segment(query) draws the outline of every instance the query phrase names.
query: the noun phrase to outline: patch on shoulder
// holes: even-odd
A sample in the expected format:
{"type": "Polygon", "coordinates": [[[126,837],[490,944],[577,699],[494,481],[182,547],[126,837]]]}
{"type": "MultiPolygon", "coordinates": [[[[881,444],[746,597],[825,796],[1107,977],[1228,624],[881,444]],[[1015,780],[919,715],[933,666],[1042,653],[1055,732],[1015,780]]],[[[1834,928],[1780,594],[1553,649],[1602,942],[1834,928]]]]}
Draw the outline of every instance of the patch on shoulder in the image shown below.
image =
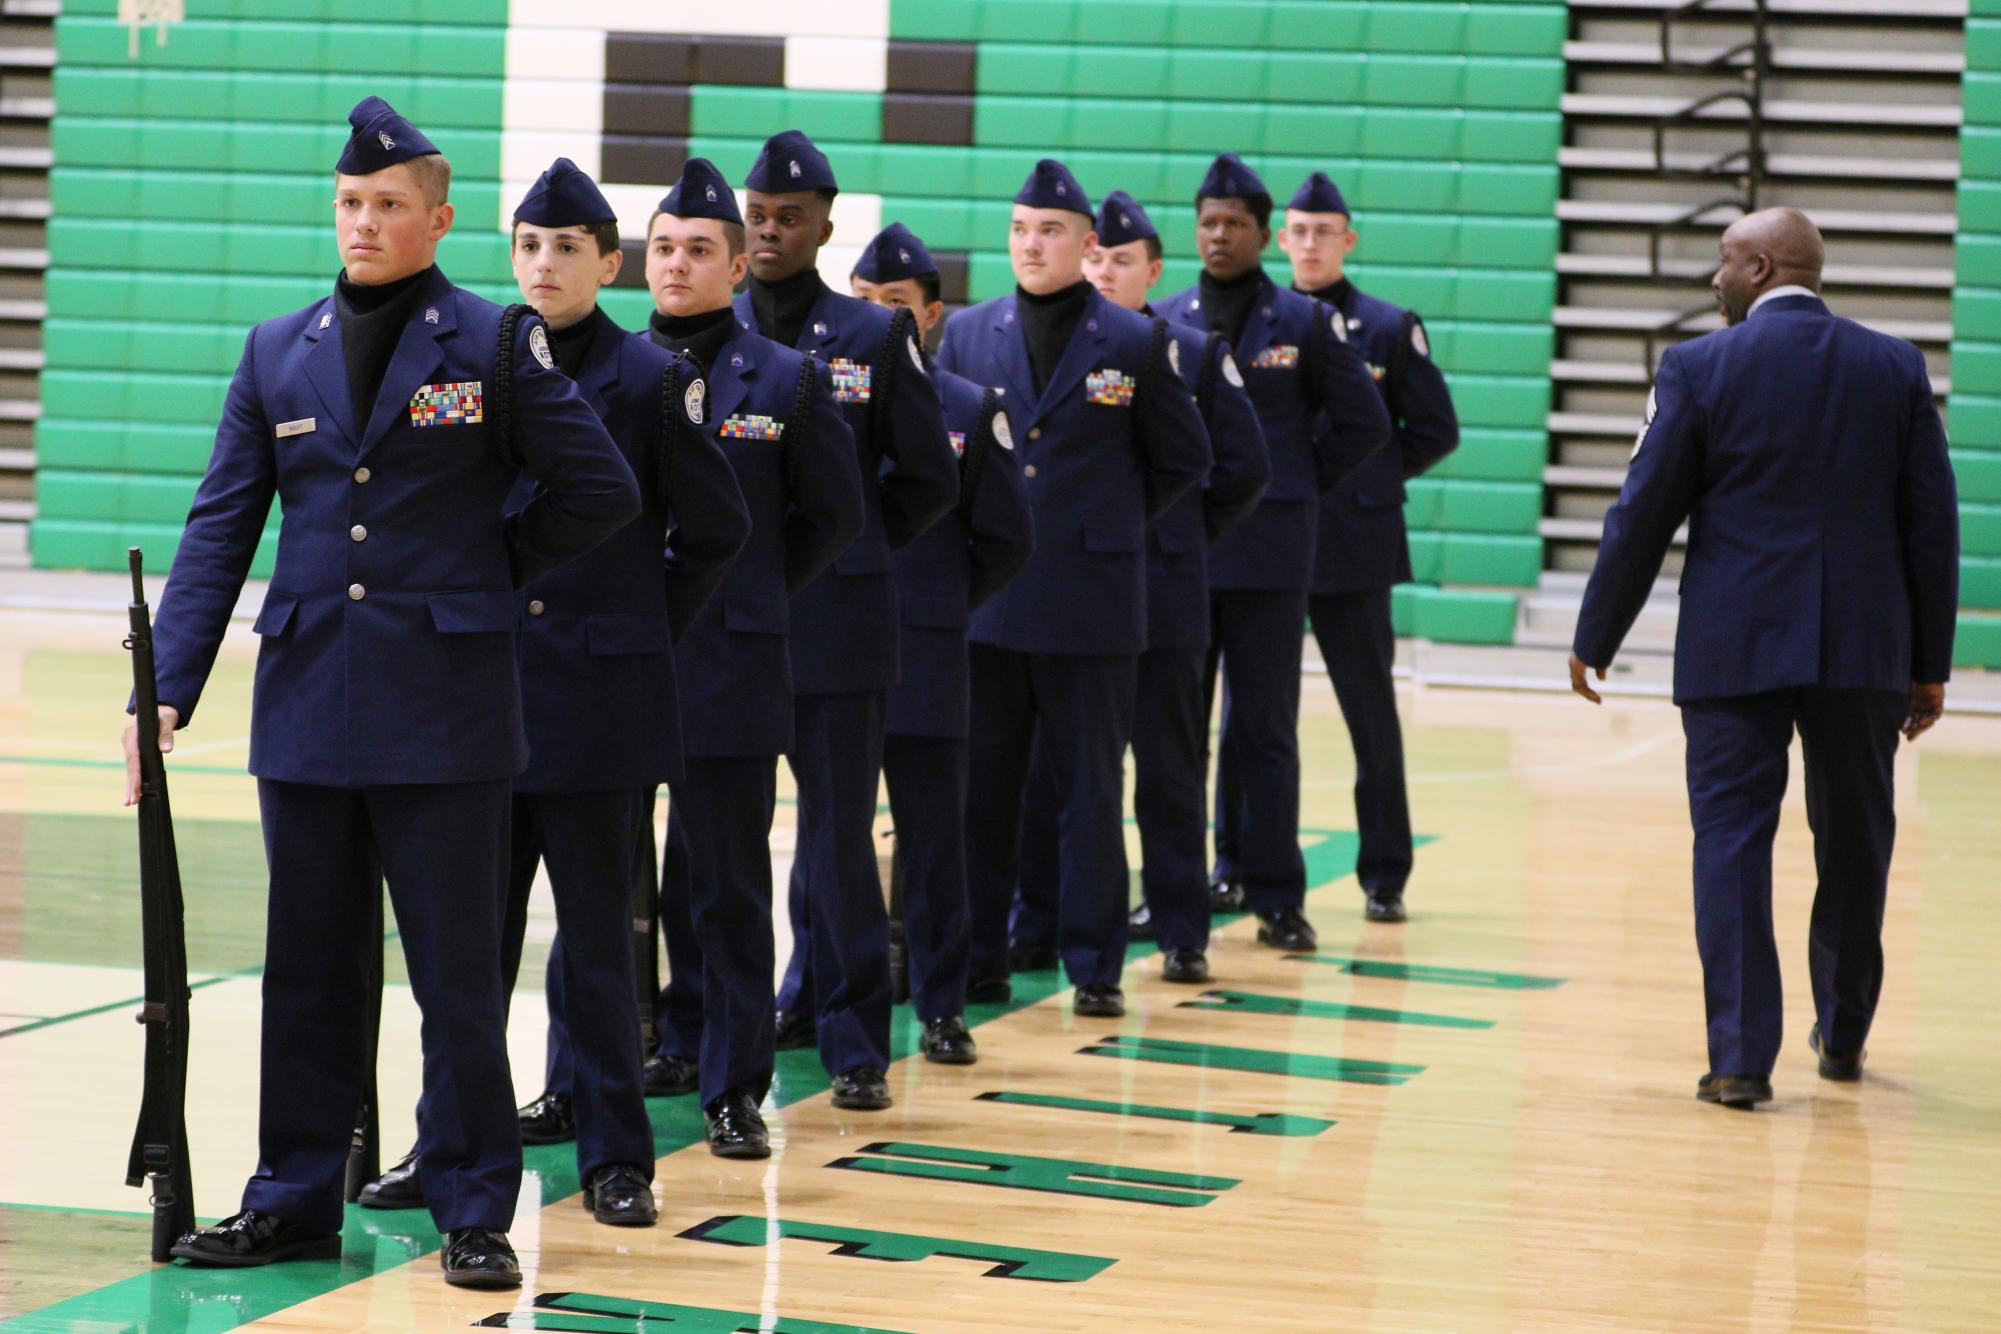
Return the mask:
{"type": "Polygon", "coordinates": [[[1221,366],[1222,373],[1226,381],[1232,386],[1240,389],[1244,387],[1244,379],[1232,354],[1225,353],[1222,359],[1221,366]]]}
{"type": "Polygon", "coordinates": [[[1637,435],[1629,458],[1629,462],[1640,452],[1657,412],[1657,390],[1650,388],[1645,410],[1643,423],[1637,435]]]}
{"type": "Polygon", "coordinates": [[[925,369],[922,354],[915,336],[907,338],[907,346],[910,358],[915,369],[921,374],[925,369]]]}
{"type": "Polygon", "coordinates": [[[699,377],[691,380],[684,393],[684,407],[685,413],[691,423],[698,426],[704,423],[706,392],[705,382],[699,377]]]}
{"type": "Polygon", "coordinates": [[[1170,337],[1167,341],[1167,355],[1171,368],[1178,377],[1182,371],[1181,363],[1180,346],[1178,341],[1170,337]]]}
{"type": "Polygon", "coordinates": [[[539,364],[545,369],[553,370],[555,365],[550,349],[545,326],[538,323],[531,331],[529,338],[529,349],[539,364]]]}
{"type": "Polygon", "coordinates": [[[1422,323],[1414,321],[1411,330],[1411,344],[1418,354],[1428,359],[1430,354],[1427,338],[1422,323]]]}
{"type": "Polygon", "coordinates": [[[992,428],[992,434],[995,441],[1007,450],[1012,451],[1014,447],[1006,414],[1002,412],[996,412],[993,419],[992,428]]]}

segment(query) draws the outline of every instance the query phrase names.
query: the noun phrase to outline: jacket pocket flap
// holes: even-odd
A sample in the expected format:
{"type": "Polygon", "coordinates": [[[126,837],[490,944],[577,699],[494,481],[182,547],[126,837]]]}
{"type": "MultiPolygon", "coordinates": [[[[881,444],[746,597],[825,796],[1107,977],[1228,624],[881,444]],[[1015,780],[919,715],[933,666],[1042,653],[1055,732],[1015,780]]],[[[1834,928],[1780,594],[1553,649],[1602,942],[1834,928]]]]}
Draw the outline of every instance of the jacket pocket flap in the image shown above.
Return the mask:
{"type": "Polygon", "coordinates": [[[1087,525],[1083,531],[1083,544],[1086,551],[1101,553],[1137,553],[1141,551],[1141,534],[1137,527],[1105,525],[1087,525]]]}
{"type": "Polygon", "coordinates": [[[723,625],[727,630],[751,633],[786,635],[789,630],[789,612],[784,602],[778,599],[766,600],[739,598],[724,599],[722,610],[723,625]]]}
{"type": "Polygon", "coordinates": [[[426,599],[436,630],[443,634],[512,632],[518,623],[514,596],[506,589],[479,589],[428,594],[426,599]]]}
{"type": "Polygon", "coordinates": [[[627,614],[603,614],[590,616],[584,620],[589,654],[599,656],[665,654],[670,651],[671,638],[669,626],[665,617],[627,614]]]}
{"type": "Polygon", "coordinates": [[[276,637],[284,634],[294,618],[297,606],[297,598],[289,594],[268,592],[254,623],[254,632],[261,636],[276,637]]]}
{"type": "Polygon", "coordinates": [[[943,629],[964,629],[970,624],[964,599],[945,595],[919,595],[899,594],[900,619],[903,623],[914,626],[943,629]]]}

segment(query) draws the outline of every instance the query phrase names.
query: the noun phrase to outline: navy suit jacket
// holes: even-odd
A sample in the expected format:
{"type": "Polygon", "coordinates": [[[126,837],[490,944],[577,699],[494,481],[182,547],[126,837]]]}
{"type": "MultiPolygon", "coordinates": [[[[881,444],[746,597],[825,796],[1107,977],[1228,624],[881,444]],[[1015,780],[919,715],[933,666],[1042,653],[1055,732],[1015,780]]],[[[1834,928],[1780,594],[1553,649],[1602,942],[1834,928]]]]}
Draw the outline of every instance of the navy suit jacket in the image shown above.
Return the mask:
{"type": "MultiPolygon", "coordinates": [[[[701,374],[692,361],[680,363],[669,399],[667,373],[678,358],[598,312],[573,378],[641,481],[644,513],[588,554],[532,582],[516,596],[520,612],[519,653],[530,767],[514,781],[519,792],[569,792],[653,786],[682,776],[681,724],[673,645],[708,602],[750,535],[750,522],[732,467],[713,437],[686,421],[689,384],[701,374]]],[[[516,506],[531,499],[526,481],[516,487],[516,506]]]]}
{"type": "MultiPolygon", "coordinates": [[[[898,617],[890,551],[908,544],[952,507],[958,493],[958,477],[937,393],[925,372],[912,317],[824,288],[804,323],[795,346],[831,367],[834,394],[851,429],[864,486],[865,520],[861,534],[834,560],[832,568],[794,601],[793,671],[795,692],[809,695],[885,689],[896,680],[898,668],[898,617]]],[[[754,334],[759,331],[750,297],[744,293],[735,300],[738,316],[754,334]]]]}
{"type": "Polygon", "coordinates": [[[887,733],[960,739],[969,735],[970,662],[966,636],[972,609],[984,603],[1023,566],[1033,549],[1033,522],[1025,486],[1012,446],[1002,444],[993,424],[1000,415],[1000,395],[948,371],[931,375],[942,402],[945,421],[961,470],[959,503],[916,540],[893,554],[902,630],[902,673],[888,695],[887,733]]]}
{"type": "Polygon", "coordinates": [[[794,724],[791,599],[824,571],[863,528],[863,491],[851,434],[835,401],[827,369],[804,355],[734,325],[706,379],[699,428],[719,445],[732,466],[751,524],[750,537],[719,588],[691,624],[676,650],[686,754],[696,756],[774,757],[792,748],[794,724]]]}
{"type": "Polygon", "coordinates": [[[1213,464],[1206,485],[1176,502],[1150,524],[1146,570],[1148,597],[1148,647],[1159,650],[1198,650],[1207,648],[1211,637],[1208,565],[1210,544],[1253,513],[1271,481],[1271,465],[1256,411],[1243,385],[1232,383],[1225,366],[1235,366],[1227,343],[1220,334],[1206,333],[1181,325],[1170,325],[1171,362],[1193,391],[1212,445],[1213,464]]]}
{"type": "Polygon", "coordinates": [[[1207,433],[1191,392],[1168,362],[1166,330],[1148,317],[1117,307],[1093,289],[1062,357],[1038,395],[1012,293],[966,309],[950,320],[940,347],[939,366],[1004,393],[1003,405],[1027,484],[1037,540],[1024,570],[973,615],[969,637],[974,641],[1031,654],[1137,655],[1147,647],[1144,553],[1146,524],[1206,477],[1211,461],[1207,433]]]}
{"type": "MultiPolygon", "coordinates": [[[[1279,288],[1262,274],[1259,290],[1235,352],[1234,365],[1256,407],[1271,460],[1273,481],[1255,512],[1215,546],[1208,569],[1214,589],[1307,591],[1312,583],[1318,498],[1389,442],[1391,423],[1359,352],[1347,343],[1345,323],[1329,308],[1301,294],[1279,288]],[[1330,429],[1316,433],[1315,423],[1324,412],[1330,429]]],[[[1208,330],[1208,314],[1197,286],[1170,298],[1157,309],[1169,321],[1208,330]]]]}
{"type": "MultiPolygon", "coordinates": [[[[1404,513],[1405,481],[1426,471],[1455,450],[1460,440],[1456,414],[1444,376],[1432,359],[1419,316],[1362,292],[1345,280],[1321,296],[1346,318],[1350,343],[1359,350],[1384,399],[1394,429],[1390,447],[1376,453],[1320,501],[1313,594],[1374,592],[1413,578],[1404,513]]],[[[1323,417],[1318,429],[1331,429],[1323,417]]]]}
{"type": "Polygon", "coordinates": [[[1941,683],[1949,677],[1958,593],[1958,512],[1946,441],[1921,353],[1910,344],[1833,316],[1817,297],[1785,295],[1760,306],[1744,323],[1676,346],[1663,355],[1625,484],[1608,517],[1574,639],[1574,651],[1588,666],[1608,666],[1643,604],[1678,525],[1689,521],[1674,669],[1674,694],[1678,703],[1810,685],[1907,691],[1912,682],[1941,683]]]}
{"type": "Polygon", "coordinates": [[[264,779],[342,787],[485,781],[517,775],[528,761],[516,662],[515,584],[582,554],[634,519],[641,505],[632,471],[572,382],[532,352],[547,346],[539,319],[523,316],[511,350],[510,451],[496,437],[500,307],[455,287],[434,267],[424,278],[366,424],[355,424],[334,297],[254,327],[228,392],[210,463],[197,492],[158,612],[155,643],[159,699],[191,721],[275,496],[283,503],[276,567],[254,630],[262,637],[252,707],[249,770],[264,779]],[[503,507],[520,474],[515,456],[541,484],[531,501],[509,518],[503,507]]]}

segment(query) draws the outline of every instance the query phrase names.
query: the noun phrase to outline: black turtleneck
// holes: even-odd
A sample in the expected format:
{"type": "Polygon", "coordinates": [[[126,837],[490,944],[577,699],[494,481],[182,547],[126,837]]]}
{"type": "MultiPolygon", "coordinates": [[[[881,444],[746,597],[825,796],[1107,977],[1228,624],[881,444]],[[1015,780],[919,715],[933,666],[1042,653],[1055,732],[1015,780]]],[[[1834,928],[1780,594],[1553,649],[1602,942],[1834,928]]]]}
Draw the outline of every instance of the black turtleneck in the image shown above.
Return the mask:
{"type": "Polygon", "coordinates": [[[595,308],[582,318],[560,330],[550,329],[551,352],[558,369],[574,380],[601,321],[607,320],[601,308],[595,308]]]}
{"type": "Polygon", "coordinates": [[[1199,277],[1200,298],[1208,311],[1207,328],[1222,334],[1233,346],[1241,343],[1244,329],[1259,292],[1265,274],[1260,266],[1254,266],[1234,278],[1220,281],[1205,271],[1199,277]]]}
{"type": "Polygon", "coordinates": [[[1344,277],[1332,283],[1309,291],[1301,289],[1308,296],[1327,302],[1345,313],[1354,289],[1352,283],[1344,277]]]}
{"type": "Polygon", "coordinates": [[[654,343],[672,352],[689,354],[707,374],[713,367],[715,358],[735,327],[735,310],[727,305],[711,311],[683,317],[666,315],[657,311],[649,318],[649,335],[654,343]]]}
{"type": "Polygon", "coordinates": [[[749,279],[748,290],[760,334],[789,347],[796,345],[807,318],[825,288],[817,270],[810,267],[776,282],[766,283],[753,276],[749,279]]]}
{"type": "Polygon", "coordinates": [[[1017,310],[1026,343],[1037,394],[1041,394],[1067,348],[1082,314],[1091,288],[1088,282],[1081,279],[1073,285],[1045,295],[1036,295],[1017,287],[1017,310]]]}
{"type": "Polygon", "coordinates": [[[365,429],[391,359],[419,290],[433,270],[429,269],[386,284],[364,285],[351,282],[343,271],[337,280],[335,298],[356,431],[365,429]]]}

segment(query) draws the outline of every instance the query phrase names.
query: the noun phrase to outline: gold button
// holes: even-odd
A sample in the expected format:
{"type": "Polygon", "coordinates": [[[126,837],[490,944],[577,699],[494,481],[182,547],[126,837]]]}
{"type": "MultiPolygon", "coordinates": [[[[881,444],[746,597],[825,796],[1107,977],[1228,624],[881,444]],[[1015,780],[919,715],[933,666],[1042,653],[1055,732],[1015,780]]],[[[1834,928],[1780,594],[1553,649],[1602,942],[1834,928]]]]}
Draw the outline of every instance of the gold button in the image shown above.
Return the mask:
{"type": "Polygon", "coordinates": [[[366,467],[359,467],[354,471],[353,476],[354,481],[358,484],[366,484],[370,479],[372,475],[370,470],[366,467]]]}
{"type": "Polygon", "coordinates": [[[544,603],[540,600],[532,600],[528,605],[529,614],[535,616],[539,616],[543,615],[546,609],[544,603]]]}
{"type": "Polygon", "coordinates": [[[353,541],[358,542],[364,541],[368,535],[365,527],[357,524],[350,529],[350,536],[353,541]]]}
{"type": "Polygon", "coordinates": [[[1033,427],[1028,433],[1029,440],[1039,440],[1042,433],[1039,427],[1033,427]]]}
{"type": "Polygon", "coordinates": [[[366,593],[364,586],[358,583],[349,586],[348,590],[348,595],[350,599],[357,602],[361,600],[365,597],[366,593]]]}
{"type": "Polygon", "coordinates": [[[1025,478],[1033,479],[1037,474],[1037,468],[1033,465],[1026,465],[1023,471],[1025,478]]]}

